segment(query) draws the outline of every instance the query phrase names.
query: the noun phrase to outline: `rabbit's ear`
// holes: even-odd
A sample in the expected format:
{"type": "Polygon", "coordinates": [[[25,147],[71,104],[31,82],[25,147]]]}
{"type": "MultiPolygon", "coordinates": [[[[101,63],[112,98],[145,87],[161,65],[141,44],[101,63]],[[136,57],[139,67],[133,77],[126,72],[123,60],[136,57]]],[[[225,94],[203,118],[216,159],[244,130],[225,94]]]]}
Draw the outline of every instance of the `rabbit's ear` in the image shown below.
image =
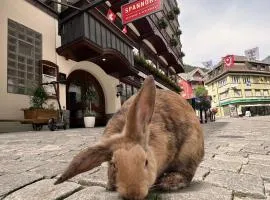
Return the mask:
{"type": "Polygon", "coordinates": [[[104,162],[110,160],[112,156],[112,151],[108,143],[107,144],[103,143],[102,144],[98,144],[92,147],[90,147],[79,153],[79,154],[75,156],[70,164],[66,170],[56,182],[54,183],[55,185],[61,183],[78,174],[92,169],[100,165],[104,162]]]}
{"type": "Polygon", "coordinates": [[[127,118],[126,127],[126,135],[131,139],[141,144],[143,144],[148,141],[146,141],[147,137],[146,133],[146,129],[151,120],[154,111],[156,92],[155,82],[153,76],[148,76],[145,80],[143,86],[136,97],[135,98],[132,104],[129,109],[127,118]]]}

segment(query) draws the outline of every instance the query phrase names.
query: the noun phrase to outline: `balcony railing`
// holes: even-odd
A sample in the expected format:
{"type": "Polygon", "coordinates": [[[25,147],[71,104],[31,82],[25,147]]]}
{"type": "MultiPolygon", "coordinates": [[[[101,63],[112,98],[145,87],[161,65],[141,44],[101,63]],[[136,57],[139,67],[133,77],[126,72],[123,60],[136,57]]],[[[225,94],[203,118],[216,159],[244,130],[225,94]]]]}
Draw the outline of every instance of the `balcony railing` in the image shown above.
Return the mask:
{"type": "Polygon", "coordinates": [[[134,61],[132,49],[132,46],[128,44],[121,38],[120,33],[118,34],[110,29],[102,22],[90,14],[90,12],[84,12],[60,24],[60,33],[62,42],[62,46],[66,45],[75,41],[82,38],[86,39],[95,45],[102,49],[112,49],[116,50],[122,54],[132,65],[134,65],[134,61]]]}
{"type": "MultiPolygon", "coordinates": [[[[151,25],[153,30],[157,30],[157,33],[160,32],[162,37],[161,38],[165,40],[166,43],[170,45],[170,40],[173,38],[167,33],[168,32],[164,29],[160,29],[158,25],[159,18],[158,18],[156,14],[153,14],[149,16],[149,20],[148,20],[151,25]]],[[[170,48],[176,59],[181,56],[180,53],[180,51],[176,51],[178,50],[176,49],[180,47],[172,47],[170,46],[170,48]]]]}

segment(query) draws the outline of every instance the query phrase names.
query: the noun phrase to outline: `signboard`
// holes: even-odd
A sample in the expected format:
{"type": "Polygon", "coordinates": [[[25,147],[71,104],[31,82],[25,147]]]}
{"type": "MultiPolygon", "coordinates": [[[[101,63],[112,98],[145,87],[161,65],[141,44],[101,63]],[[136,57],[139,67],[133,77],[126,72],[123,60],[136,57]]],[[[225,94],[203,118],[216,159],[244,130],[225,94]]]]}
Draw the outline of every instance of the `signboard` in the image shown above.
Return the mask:
{"type": "Polygon", "coordinates": [[[163,0],[138,0],[121,6],[122,22],[122,24],[126,24],[136,20],[159,11],[162,10],[163,6],[163,0]]]}
{"type": "Polygon", "coordinates": [[[179,82],[179,85],[182,90],[181,94],[183,98],[184,97],[186,99],[191,99],[193,96],[193,91],[191,86],[190,83],[186,82],[188,81],[182,80],[179,82]]]}
{"type": "Polygon", "coordinates": [[[249,60],[259,60],[259,49],[260,48],[256,47],[251,49],[245,50],[245,55],[248,59],[249,60]]]}

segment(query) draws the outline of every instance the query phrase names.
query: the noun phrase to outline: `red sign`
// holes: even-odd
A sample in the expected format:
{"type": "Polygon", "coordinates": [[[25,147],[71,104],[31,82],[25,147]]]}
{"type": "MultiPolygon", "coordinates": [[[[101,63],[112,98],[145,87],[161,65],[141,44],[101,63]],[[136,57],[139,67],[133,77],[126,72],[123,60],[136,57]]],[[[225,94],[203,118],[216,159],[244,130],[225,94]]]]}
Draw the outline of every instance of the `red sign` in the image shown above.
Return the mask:
{"type": "Polygon", "coordinates": [[[185,99],[189,99],[193,98],[193,92],[192,87],[190,83],[184,80],[181,80],[179,83],[179,85],[182,90],[181,94],[183,98],[184,97],[185,99]]]}
{"type": "Polygon", "coordinates": [[[162,10],[163,6],[162,0],[137,0],[137,1],[126,4],[122,6],[121,5],[122,23],[125,24],[126,24],[133,21],[151,14],[159,11],[162,10]]]}
{"type": "Polygon", "coordinates": [[[228,56],[224,57],[224,64],[226,67],[230,67],[234,65],[234,55],[226,55],[228,56]]]}

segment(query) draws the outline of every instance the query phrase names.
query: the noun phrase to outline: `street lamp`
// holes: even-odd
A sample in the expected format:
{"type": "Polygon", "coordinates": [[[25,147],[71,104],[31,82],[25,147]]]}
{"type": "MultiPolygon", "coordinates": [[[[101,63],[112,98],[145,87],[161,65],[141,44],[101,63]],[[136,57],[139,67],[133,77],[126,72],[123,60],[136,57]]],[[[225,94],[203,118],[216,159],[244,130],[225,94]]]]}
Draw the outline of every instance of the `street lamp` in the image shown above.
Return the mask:
{"type": "Polygon", "coordinates": [[[117,91],[116,96],[118,97],[122,95],[123,89],[123,84],[119,83],[121,84],[118,84],[116,87],[117,91]]]}

